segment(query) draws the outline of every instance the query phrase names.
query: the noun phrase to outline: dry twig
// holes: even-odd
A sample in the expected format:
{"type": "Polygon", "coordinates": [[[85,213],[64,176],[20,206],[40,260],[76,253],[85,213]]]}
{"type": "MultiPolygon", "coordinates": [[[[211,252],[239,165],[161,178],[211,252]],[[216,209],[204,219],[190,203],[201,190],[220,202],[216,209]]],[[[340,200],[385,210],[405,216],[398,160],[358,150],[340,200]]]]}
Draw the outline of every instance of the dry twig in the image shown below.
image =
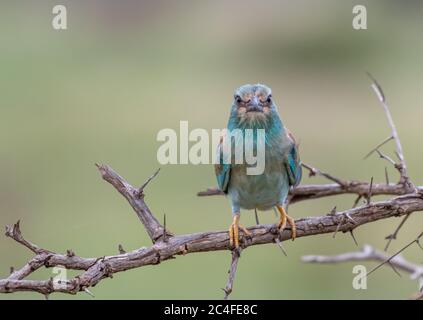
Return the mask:
{"type": "MultiPolygon", "coordinates": [[[[387,264],[399,275],[398,269],[410,274],[411,279],[419,281],[419,292],[422,288],[423,278],[423,265],[415,264],[404,259],[400,254],[414,243],[418,242],[423,235],[422,232],[416,239],[409,243],[393,255],[388,255],[385,253],[377,250],[369,245],[364,245],[361,251],[344,253],[337,255],[330,256],[318,255],[310,255],[301,257],[303,262],[312,263],[320,263],[324,264],[328,263],[338,263],[356,261],[374,261],[381,262],[364,276],[366,277],[384,265],[387,264]]],[[[414,297],[418,299],[420,298],[420,294],[414,295],[414,297]]]]}
{"type": "Polygon", "coordinates": [[[228,280],[226,286],[223,290],[225,293],[224,300],[228,300],[231,293],[233,289],[233,285],[237,269],[238,263],[240,257],[240,253],[242,253],[235,250],[232,251],[232,256],[230,268],[228,272],[228,280]]]}

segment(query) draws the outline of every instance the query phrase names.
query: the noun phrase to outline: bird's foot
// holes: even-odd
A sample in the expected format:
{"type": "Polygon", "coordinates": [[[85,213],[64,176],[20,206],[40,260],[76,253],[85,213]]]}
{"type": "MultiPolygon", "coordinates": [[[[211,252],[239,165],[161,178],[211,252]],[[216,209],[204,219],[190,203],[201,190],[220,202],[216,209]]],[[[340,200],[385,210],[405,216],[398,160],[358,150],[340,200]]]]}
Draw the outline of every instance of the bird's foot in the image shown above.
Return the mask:
{"type": "Polygon", "coordinates": [[[240,215],[239,214],[235,214],[233,220],[233,221],[229,228],[229,234],[230,246],[234,246],[237,250],[239,247],[239,229],[241,229],[244,234],[248,236],[251,236],[251,232],[246,229],[246,228],[239,224],[240,215]]]}
{"type": "Polygon", "coordinates": [[[296,229],[295,220],[287,214],[285,210],[282,206],[278,205],[276,207],[280,215],[280,220],[277,226],[278,226],[279,229],[281,233],[282,232],[286,226],[287,222],[291,226],[291,230],[292,236],[291,235],[292,240],[295,240],[296,236],[296,229]]]}

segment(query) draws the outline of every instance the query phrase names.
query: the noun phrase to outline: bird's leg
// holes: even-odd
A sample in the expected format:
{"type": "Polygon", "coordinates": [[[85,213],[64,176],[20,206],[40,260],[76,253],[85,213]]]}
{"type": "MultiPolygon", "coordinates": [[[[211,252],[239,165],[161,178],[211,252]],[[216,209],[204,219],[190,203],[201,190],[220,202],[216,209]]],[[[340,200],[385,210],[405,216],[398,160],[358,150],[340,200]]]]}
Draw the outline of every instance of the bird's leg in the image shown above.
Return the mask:
{"type": "Polygon", "coordinates": [[[276,207],[280,215],[280,220],[278,224],[278,229],[279,227],[280,231],[283,231],[286,226],[287,221],[291,227],[292,239],[293,240],[295,240],[296,236],[296,227],[294,219],[288,215],[282,205],[276,205],[276,207]]]}
{"type": "Polygon", "coordinates": [[[239,224],[240,214],[238,213],[234,214],[233,221],[229,228],[229,234],[230,246],[235,246],[235,248],[239,248],[239,229],[241,229],[246,235],[251,236],[251,232],[246,229],[246,228],[239,224]]]}

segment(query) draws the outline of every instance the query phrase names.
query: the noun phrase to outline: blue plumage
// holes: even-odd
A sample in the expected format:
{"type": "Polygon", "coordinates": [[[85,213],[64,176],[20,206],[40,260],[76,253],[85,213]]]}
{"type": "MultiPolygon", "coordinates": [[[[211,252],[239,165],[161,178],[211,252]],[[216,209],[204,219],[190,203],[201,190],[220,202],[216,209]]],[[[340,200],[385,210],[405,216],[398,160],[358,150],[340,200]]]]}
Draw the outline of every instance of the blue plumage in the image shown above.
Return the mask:
{"type": "MultiPolygon", "coordinates": [[[[230,132],[235,129],[239,129],[243,132],[252,128],[254,133],[257,129],[265,129],[265,162],[264,173],[257,175],[247,175],[247,169],[250,165],[244,163],[235,165],[232,147],[231,163],[224,163],[222,155],[224,147],[222,139],[218,149],[221,155],[220,162],[215,165],[216,176],[220,189],[229,195],[232,205],[232,212],[234,216],[234,221],[230,229],[231,241],[235,241],[235,245],[238,246],[238,225],[240,209],[251,209],[266,210],[276,207],[281,215],[280,227],[284,227],[287,220],[291,225],[294,237],[295,225],[292,227],[293,220],[288,216],[283,208],[290,187],[298,185],[301,179],[302,172],[297,145],[293,137],[284,126],[280,118],[276,107],[271,96],[271,90],[266,86],[258,84],[255,85],[244,85],[236,90],[227,128],[230,132]]],[[[257,134],[250,136],[244,135],[244,146],[251,142],[257,150],[257,134]]]]}

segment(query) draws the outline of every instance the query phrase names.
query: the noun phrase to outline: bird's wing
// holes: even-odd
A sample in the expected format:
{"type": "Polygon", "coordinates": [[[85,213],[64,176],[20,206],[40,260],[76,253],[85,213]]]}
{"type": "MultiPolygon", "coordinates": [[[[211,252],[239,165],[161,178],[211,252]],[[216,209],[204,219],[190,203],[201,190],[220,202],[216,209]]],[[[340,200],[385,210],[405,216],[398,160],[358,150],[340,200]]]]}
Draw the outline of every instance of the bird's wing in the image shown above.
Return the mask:
{"type": "Polygon", "coordinates": [[[287,136],[290,142],[290,148],[284,161],[285,166],[287,171],[290,185],[295,187],[299,184],[302,176],[302,168],[298,150],[298,145],[295,140],[291,132],[287,131],[287,136]]]}
{"type": "Polygon", "coordinates": [[[220,139],[220,140],[219,144],[217,148],[217,160],[215,166],[214,164],[215,170],[215,172],[219,188],[225,193],[229,192],[228,191],[228,187],[230,178],[231,167],[230,163],[224,163],[223,140],[223,135],[220,139]]]}

